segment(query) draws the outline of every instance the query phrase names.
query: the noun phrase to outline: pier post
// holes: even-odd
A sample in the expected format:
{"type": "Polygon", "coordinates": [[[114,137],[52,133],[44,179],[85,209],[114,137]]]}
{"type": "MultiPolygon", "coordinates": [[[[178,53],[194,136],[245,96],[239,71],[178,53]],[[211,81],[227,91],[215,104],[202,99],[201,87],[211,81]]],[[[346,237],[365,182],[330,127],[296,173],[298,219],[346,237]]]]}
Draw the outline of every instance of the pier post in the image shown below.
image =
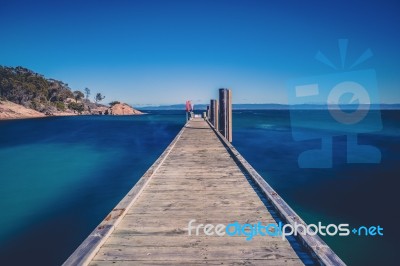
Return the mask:
{"type": "Polygon", "coordinates": [[[221,88],[220,90],[219,88],[219,103],[220,107],[219,118],[219,128],[222,135],[230,142],[232,142],[232,94],[230,89],[221,88]]]}
{"type": "Polygon", "coordinates": [[[218,132],[219,126],[219,111],[218,101],[214,99],[213,98],[210,102],[210,121],[211,123],[218,132]]]}

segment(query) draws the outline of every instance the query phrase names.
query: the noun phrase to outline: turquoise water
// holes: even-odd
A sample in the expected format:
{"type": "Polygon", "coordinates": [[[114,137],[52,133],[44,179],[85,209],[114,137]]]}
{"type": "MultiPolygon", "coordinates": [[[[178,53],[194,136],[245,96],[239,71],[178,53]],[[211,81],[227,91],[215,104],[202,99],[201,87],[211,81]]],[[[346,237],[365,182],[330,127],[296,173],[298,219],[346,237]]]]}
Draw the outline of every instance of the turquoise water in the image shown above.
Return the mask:
{"type": "Polygon", "coordinates": [[[17,265],[56,265],[62,263],[130,189],[163,151],[181,128],[185,121],[184,114],[171,112],[167,115],[158,114],[130,117],[100,117],[94,116],[68,117],[7,121],[0,121],[0,208],[2,212],[0,222],[0,264],[7,262],[17,265]]]}
{"type": "MultiPolygon", "coordinates": [[[[85,116],[6,121],[0,121],[0,205],[2,212],[0,223],[0,260],[2,265],[12,261],[14,265],[57,265],[64,261],[130,189],[169,144],[184,124],[185,114],[179,111],[152,111],[149,115],[130,117],[85,116]]],[[[272,110],[264,111],[234,111],[233,144],[256,169],[307,222],[339,223],[344,222],[353,225],[380,225],[384,227],[385,237],[324,237],[325,241],[350,265],[395,265],[398,246],[397,223],[399,216],[396,210],[400,168],[400,111],[384,111],[382,115],[384,128],[380,132],[362,135],[359,141],[378,147],[382,153],[382,162],[376,165],[360,164],[347,165],[343,156],[346,145],[346,137],[334,137],[333,169],[300,169],[297,164],[297,154],[318,144],[318,140],[296,142],[292,139],[289,112],[284,110],[276,111],[272,110]]],[[[304,126],[302,133],[309,134],[320,130],[316,124],[304,126]]],[[[304,115],[319,116],[313,110],[304,115]]]]}

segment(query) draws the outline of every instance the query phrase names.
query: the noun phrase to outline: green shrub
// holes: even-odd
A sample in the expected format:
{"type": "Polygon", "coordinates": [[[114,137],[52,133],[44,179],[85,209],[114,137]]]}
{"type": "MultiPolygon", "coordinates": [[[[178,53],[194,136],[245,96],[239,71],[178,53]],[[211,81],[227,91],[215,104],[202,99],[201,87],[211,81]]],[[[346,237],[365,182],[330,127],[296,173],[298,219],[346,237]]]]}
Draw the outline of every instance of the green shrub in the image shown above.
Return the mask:
{"type": "Polygon", "coordinates": [[[65,111],[66,109],[65,104],[63,102],[58,101],[54,103],[56,104],[55,105],[57,109],[57,110],[61,111],[65,111]]]}
{"type": "Polygon", "coordinates": [[[84,110],[84,106],[83,104],[75,103],[77,102],[72,102],[68,104],[68,108],[77,112],[79,113],[77,114],[81,114],[84,110]]]}
{"type": "Polygon", "coordinates": [[[35,99],[31,101],[30,106],[31,108],[37,111],[40,111],[41,106],[40,102],[36,99],[35,99]]]}
{"type": "Polygon", "coordinates": [[[111,106],[111,107],[115,105],[116,104],[120,104],[120,102],[118,101],[113,101],[108,104],[111,106]]]}

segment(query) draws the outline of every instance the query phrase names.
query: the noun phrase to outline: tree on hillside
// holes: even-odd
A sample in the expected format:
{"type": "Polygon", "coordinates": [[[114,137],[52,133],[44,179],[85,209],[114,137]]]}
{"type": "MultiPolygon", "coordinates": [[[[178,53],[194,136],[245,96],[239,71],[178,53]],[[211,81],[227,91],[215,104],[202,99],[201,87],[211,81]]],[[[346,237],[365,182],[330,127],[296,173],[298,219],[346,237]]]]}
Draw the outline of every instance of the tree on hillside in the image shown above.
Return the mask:
{"type": "Polygon", "coordinates": [[[48,102],[62,102],[66,100],[68,98],[75,98],[75,97],[72,92],[68,88],[64,87],[61,87],[61,85],[59,82],[52,80],[51,80],[48,82],[49,84],[47,96],[48,102]]]}
{"type": "Polygon", "coordinates": [[[74,97],[76,101],[77,103],[79,99],[80,100],[84,98],[84,94],[80,91],[74,91],[74,93],[73,91],[74,97]]]}
{"type": "Polygon", "coordinates": [[[82,113],[84,110],[84,105],[82,104],[80,104],[72,102],[68,104],[68,108],[77,112],[79,113],[77,114],[82,114],[82,113]]]}
{"type": "Polygon", "coordinates": [[[120,102],[118,101],[113,101],[108,104],[111,106],[111,107],[115,105],[116,104],[120,104],[120,102]]]}
{"type": "Polygon", "coordinates": [[[97,93],[95,97],[95,102],[97,103],[101,101],[106,97],[104,95],[103,97],[101,93],[97,93]]]}
{"type": "Polygon", "coordinates": [[[86,99],[87,101],[89,99],[90,93],[90,89],[86,87],[85,89],[86,99]]]}
{"type": "Polygon", "coordinates": [[[43,75],[36,73],[31,70],[21,67],[12,67],[0,66],[0,97],[15,103],[23,105],[28,108],[32,108],[38,111],[42,112],[56,107],[57,103],[63,101],[67,98],[73,98],[73,94],[67,84],[53,79],[46,79],[43,75]]]}

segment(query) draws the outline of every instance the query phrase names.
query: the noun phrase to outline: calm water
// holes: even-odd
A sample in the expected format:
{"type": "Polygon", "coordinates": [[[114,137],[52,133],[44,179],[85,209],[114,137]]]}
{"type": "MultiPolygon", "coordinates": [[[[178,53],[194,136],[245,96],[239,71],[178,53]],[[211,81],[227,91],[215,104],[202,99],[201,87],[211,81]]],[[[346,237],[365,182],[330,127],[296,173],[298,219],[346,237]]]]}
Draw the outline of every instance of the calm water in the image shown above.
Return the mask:
{"type": "MultiPolygon", "coordinates": [[[[383,130],[377,133],[360,135],[359,143],[371,145],[380,148],[382,155],[382,160],[380,164],[346,164],[346,136],[333,137],[333,167],[329,169],[300,169],[297,160],[299,154],[306,150],[318,148],[320,140],[293,141],[290,123],[290,116],[288,111],[241,111],[234,114],[234,137],[233,144],[241,153],[307,223],[316,223],[321,220],[324,224],[335,223],[348,223],[352,226],[363,226],[379,225],[384,228],[384,237],[325,237],[324,239],[344,261],[350,265],[398,265],[397,254],[400,247],[398,243],[399,235],[397,228],[400,216],[398,212],[400,167],[400,111],[382,111],[383,130]]],[[[326,133],[318,128],[317,123],[298,130],[303,134],[326,133]]],[[[300,111],[307,117],[315,117],[319,115],[318,111],[300,111]]],[[[335,124],[332,124],[331,132],[336,131],[335,124]]]]}
{"type": "MultiPolygon", "coordinates": [[[[0,223],[0,262],[5,263],[11,259],[18,264],[57,265],[64,261],[130,189],[173,139],[184,123],[184,113],[176,111],[163,111],[135,117],[65,117],[10,121],[0,121],[0,205],[2,212],[0,223]]],[[[400,158],[400,111],[384,111],[382,115],[384,128],[380,133],[361,135],[360,142],[378,147],[382,153],[382,163],[377,165],[365,164],[345,164],[346,137],[334,137],[333,169],[300,169],[297,164],[297,157],[300,152],[319,145],[317,140],[295,142],[291,136],[289,111],[235,111],[234,115],[233,144],[258,171],[307,222],[339,223],[344,222],[353,225],[381,225],[384,229],[385,237],[329,237],[324,240],[350,265],[382,264],[395,264],[395,254],[398,249],[396,224],[399,219],[397,211],[400,158]]],[[[304,127],[304,134],[319,131],[317,126],[304,127]]],[[[318,116],[317,112],[309,111],[305,115],[318,116]]]]}
{"type": "Polygon", "coordinates": [[[0,264],[5,265],[4,261],[12,261],[19,265],[60,265],[124,196],[157,158],[180,130],[185,121],[184,114],[177,114],[172,112],[167,115],[158,114],[132,117],[64,117],[28,120],[0,121],[0,208],[2,212],[0,222],[0,264]]]}

